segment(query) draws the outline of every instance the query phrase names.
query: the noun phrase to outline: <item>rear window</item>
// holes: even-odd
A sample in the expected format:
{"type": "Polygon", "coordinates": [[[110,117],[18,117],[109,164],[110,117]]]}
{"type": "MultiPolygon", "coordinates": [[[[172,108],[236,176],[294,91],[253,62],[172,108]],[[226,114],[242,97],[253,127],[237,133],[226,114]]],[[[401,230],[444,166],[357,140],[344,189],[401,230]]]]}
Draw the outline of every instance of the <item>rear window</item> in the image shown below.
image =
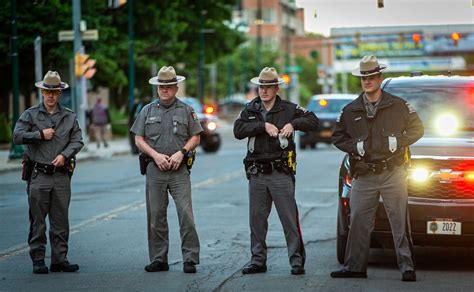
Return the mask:
{"type": "Polygon", "coordinates": [[[353,100],[351,99],[312,99],[308,104],[307,109],[317,114],[320,113],[340,113],[344,106],[351,102],[353,100]]]}

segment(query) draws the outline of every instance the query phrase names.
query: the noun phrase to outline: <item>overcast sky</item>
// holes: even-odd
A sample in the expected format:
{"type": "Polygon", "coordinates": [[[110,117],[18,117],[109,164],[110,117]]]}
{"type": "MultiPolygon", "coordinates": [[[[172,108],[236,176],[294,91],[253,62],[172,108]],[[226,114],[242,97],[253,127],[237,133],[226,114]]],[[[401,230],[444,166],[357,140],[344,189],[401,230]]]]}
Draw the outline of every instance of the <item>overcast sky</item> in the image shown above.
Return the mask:
{"type": "Polygon", "coordinates": [[[413,25],[452,24],[473,24],[473,32],[474,30],[474,11],[473,0],[384,0],[384,8],[381,9],[377,8],[377,0],[296,0],[296,6],[305,8],[305,28],[307,32],[312,32],[319,33],[329,36],[330,28],[339,27],[380,26],[413,25]]]}

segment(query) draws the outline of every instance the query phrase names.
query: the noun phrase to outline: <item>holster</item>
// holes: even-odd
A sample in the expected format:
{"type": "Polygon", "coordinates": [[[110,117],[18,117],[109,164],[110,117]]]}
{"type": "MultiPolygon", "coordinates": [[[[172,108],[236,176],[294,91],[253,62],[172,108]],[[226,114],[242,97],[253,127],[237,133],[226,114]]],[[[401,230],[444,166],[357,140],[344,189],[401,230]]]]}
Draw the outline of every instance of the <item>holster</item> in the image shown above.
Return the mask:
{"type": "Polygon", "coordinates": [[[29,181],[32,175],[34,168],[34,163],[26,156],[24,156],[22,163],[22,180],[27,181],[29,181]]]}
{"type": "Polygon", "coordinates": [[[141,175],[146,175],[147,166],[148,164],[151,160],[151,158],[147,155],[143,153],[140,153],[138,157],[139,159],[139,166],[141,175]]]}
{"type": "Polygon", "coordinates": [[[67,161],[66,162],[67,174],[68,172],[69,177],[72,177],[74,173],[74,171],[76,167],[77,162],[76,161],[76,157],[74,156],[67,161]]]}

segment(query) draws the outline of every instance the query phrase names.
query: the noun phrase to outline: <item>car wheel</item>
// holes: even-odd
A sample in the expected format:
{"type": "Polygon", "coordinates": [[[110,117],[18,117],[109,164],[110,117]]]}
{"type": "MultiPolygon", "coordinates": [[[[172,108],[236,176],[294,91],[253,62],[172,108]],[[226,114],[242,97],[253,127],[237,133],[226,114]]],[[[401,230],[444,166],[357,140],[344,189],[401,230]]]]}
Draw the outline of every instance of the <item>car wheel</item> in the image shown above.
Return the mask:
{"type": "Polygon", "coordinates": [[[206,152],[215,152],[219,149],[220,145],[220,143],[205,143],[201,145],[203,150],[206,152]]]}
{"type": "Polygon", "coordinates": [[[317,143],[311,143],[310,146],[311,149],[316,149],[317,147],[317,143]]]}

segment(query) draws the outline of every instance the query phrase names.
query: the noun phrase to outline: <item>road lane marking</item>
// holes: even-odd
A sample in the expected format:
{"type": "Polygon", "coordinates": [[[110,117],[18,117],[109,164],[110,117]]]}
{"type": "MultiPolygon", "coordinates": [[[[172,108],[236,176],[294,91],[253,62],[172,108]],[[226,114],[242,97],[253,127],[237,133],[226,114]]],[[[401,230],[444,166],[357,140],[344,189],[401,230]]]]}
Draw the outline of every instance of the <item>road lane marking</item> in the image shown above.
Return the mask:
{"type": "MultiPolygon", "coordinates": [[[[145,199],[140,199],[129,204],[121,206],[112,210],[95,216],[89,219],[83,221],[75,225],[70,228],[70,235],[80,232],[84,228],[95,224],[101,221],[108,221],[122,213],[131,209],[138,208],[145,208],[145,199]]],[[[219,177],[211,178],[205,180],[197,183],[193,185],[194,189],[220,184],[229,181],[238,177],[242,175],[242,171],[238,170],[225,175],[219,177]]],[[[14,246],[0,251],[0,261],[1,261],[13,256],[18,255],[29,250],[29,247],[27,243],[23,243],[14,246]]]]}

